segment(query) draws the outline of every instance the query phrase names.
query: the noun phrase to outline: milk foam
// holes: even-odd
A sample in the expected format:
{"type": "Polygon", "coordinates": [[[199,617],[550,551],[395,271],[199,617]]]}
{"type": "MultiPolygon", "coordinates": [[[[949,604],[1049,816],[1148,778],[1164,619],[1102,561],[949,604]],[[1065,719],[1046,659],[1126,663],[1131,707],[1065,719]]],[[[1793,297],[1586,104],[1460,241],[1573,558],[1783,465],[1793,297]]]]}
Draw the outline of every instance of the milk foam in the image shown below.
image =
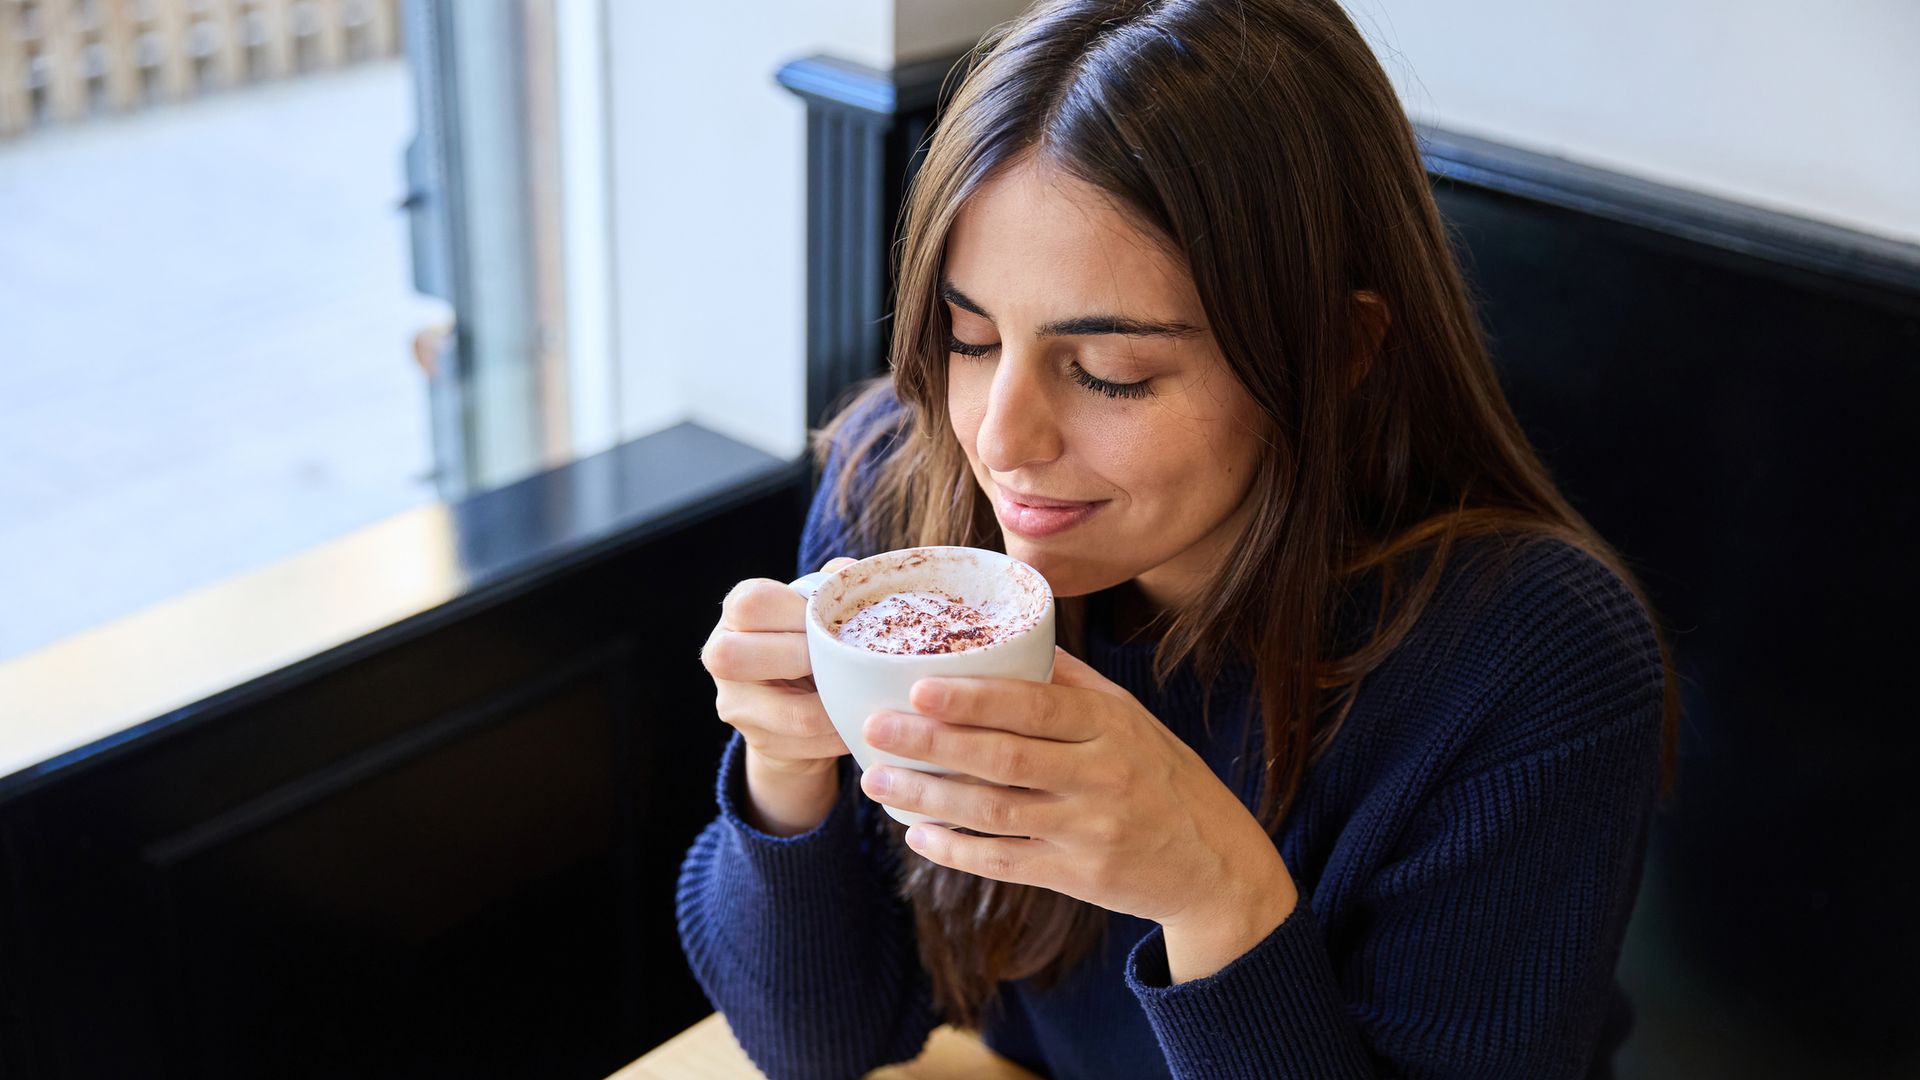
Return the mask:
{"type": "Polygon", "coordinates": [[[862,604],[850,615],[830,627],[838,639],[874,652],[897,655],[926,655],[957,652],[986,647],[1011,638],[1030,628],[1035,619],[1004,604],[973,605],[937,588],[888,593],[862,604]]]}

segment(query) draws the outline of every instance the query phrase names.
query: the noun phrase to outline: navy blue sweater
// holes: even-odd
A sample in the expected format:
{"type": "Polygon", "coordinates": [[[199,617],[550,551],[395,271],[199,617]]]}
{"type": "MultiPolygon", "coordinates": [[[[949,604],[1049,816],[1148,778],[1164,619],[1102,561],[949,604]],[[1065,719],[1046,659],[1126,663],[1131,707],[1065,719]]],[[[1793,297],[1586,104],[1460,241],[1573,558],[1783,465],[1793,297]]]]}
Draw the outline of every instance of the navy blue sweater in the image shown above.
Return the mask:
{"type": "MultiPolygon", "coordinates": [[[[1649,618],[1621,581],[1587,554],[1542,539],[1501,560],[1458,555],[1430,607],[1403,645],[1367,681],[1333,745],[1313,766],[1275,842],[1300,890],[1299,908],[1262,942],[1211,977],[1170,986],[1163,941],[1156,925],[1113,913],[1104,944],[1050,992],[1006,982],[982,1036],[993,1049],[1044,1076],[1075,1078],[1469,1077],[1478,1080],[1605,1076],[1630,1017],[1613,972],[1638,885],[1659,770],[1662,669],[1649,618]]],[[[692,970],[751,1058],[772,1078],[846,1078],[917,1055],[939,1021],[917,955],[909,906],[894,893],[898,857],[850,759],[842,759],[840,801],[816,829],[777,839],[744,822],[743,744],[736,735],[719,766],[718,813],[684,861],[678,892],[679,930],[692,970]]],[[[1150,675],[1153,643],[1113,643],[1098,596],[1089,606],[1087,662],[1130,692],[1193,747],[1253,806],[1256,771],[1233,768],[1246,728],[1259,748],[1249,669],[1233,665],[1213,687],[1211,736],[1201,729],[1201,685],[1186,669],[1158,691],[1150,675]]],[[[833,556],[874,554],[829,507],[824,483],[808,517],[797,570],[812,571],[833,556]]],[[[850,431],[897,419],[899,406],[884,401],[850,431]]]]}

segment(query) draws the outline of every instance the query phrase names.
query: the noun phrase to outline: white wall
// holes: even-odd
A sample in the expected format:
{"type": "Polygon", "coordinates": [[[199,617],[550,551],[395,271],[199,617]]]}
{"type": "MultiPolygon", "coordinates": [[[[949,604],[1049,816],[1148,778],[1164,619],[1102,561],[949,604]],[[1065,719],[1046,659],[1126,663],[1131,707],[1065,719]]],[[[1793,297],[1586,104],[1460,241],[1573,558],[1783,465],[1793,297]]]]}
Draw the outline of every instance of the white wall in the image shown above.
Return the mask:
{"type": "Polygon", "coordinates": [[[1015,17],[1028,6],[1026,0],[894,0],[893,48],[896,64],[957,53],[973,46],[988,28],[1015,17]]]}
{"type": "MultiPolygon", "coordinates": [[[[1847,0],[1815,9],[1789,0],[1629,0],[1579,5],[1522,0],[1346,0],[1416,119],[1644,177],[1920,243],[1920,4],[1910,0],[1847,0]]],[[[879,67],[959,50],[1024,7],[1023,0],[763,0],[719,9],[695,4],[607,4],[620,434],[629,439],[687,418],[783,456],[799,453],[804,441],[804,109],[771,76],[784,61],[823,51],[879,67]]]]}
{"type": "Polygon", "coordinates": [[[882,69],[967,48],[989,27],[1019,13],[1025,0],[762,0],[734,5],[644,4],[607,0],[607,20],[620,434],[630,439],[687,418],[783,457],[804,449],[805,115],[802,103],[772,79],[781,63],[815,53],[827,53],[882,69]]]}
{"type": "Polygon", "coordinates": [[[1607,3],[1543,3],[1538,0],[1344,0],[1417,120],[1651,179],[1907,241],[1920,241],[1920,4],[1912,0],[1854,0],[1818,5],[1791,0],[1611,0],[1607,3]]]}
{"type": "Polygon", "coordinates": [[[892,61],[891,0],[772,0],[736,5],[608,3],[608,21],[621,432],[630,439],[686,418],[781,456],[798,455],[804,444],[804,107],[773,79],[783,62],[820,51],[884,67],[892,61]]]}

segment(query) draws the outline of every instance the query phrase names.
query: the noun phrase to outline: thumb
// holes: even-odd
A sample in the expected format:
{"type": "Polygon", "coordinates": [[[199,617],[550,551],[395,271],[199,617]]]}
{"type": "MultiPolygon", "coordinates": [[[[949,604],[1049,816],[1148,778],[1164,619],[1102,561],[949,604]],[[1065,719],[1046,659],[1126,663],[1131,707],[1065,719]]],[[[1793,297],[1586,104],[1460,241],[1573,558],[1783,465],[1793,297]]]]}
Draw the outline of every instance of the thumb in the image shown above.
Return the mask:
{"type": "Polygon", "coordinates": [[[821,568],[823,572],[834,572],[846,566],[858,561],[856,558],[841,556],[830,560],[821,568]]]}
{"type": "Polygon", "coordinates": [[[1056,645],[1051,682],[1057,685],[1093,690],[1115,695],[1131,697],[1125,689],[1112,682],[1085,662],[1056,645]]]}

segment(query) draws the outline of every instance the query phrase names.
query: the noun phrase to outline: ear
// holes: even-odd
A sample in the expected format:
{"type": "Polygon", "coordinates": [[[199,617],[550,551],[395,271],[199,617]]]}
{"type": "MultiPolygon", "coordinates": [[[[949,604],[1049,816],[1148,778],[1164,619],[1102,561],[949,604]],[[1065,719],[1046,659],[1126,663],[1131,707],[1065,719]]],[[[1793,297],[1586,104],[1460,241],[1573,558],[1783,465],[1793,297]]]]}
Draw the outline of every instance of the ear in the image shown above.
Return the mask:
{"type": "Polygon", "coordinates": [[[1384,300],[1372,290],[1356,290],[1353,295],[1353,316],[1356,328],[1354,337],[1355,347],[1348,389],[1355,389],[1365,380],[1379,356],[1392,316],[1384,300]]]}

